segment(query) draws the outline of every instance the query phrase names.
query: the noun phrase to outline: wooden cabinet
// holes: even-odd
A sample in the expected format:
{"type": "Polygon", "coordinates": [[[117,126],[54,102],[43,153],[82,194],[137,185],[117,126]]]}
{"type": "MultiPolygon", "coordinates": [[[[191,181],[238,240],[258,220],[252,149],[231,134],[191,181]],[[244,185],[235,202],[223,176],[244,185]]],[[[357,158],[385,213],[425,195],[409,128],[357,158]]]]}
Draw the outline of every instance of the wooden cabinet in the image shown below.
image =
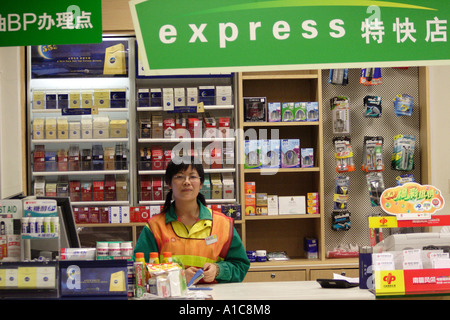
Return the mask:
{"type": "Polygon", "coordinates": [[[263,271],[249,272],[246,276],[244,282],[263,282],[274,281],[272,282],[281,281],[306,281],[306,270],[287,270],[285,271],[263,271]]]}
{"type": "Polygon", "coordinates": [[[323,217],[322,206],[323,190],[321,100],[321,71],[254,72],[237,74],[238,92],[240,137],[240,178],[241,202],[243,215],[242,230],[243,241],[247,250],[286,251],[291,258],[305,258],[304,245],[304,237],[317,238],[319,246],[319,259],[324,259],[323,217]],[[245,169],[245,154],[244,145],[245,141],[255,139],[259,140],[268,139],[276,140],[289,139],[300,139],[300,148],[314,148],[314,167],[284,168],[273,168],[245,169]],[[282,212],[278,215],[245,215],[245,182],[255,182],[256,188],[255,192],[281,196],[305,196],[309,193],[315,192],[319,193],[319,214],[286,214],[282,212]],[[283,103],[288,102],[318,102],[319,121],[271,122],[244,122],[244,97],[264,97],[268,103],[275,102],[283,103]]]}

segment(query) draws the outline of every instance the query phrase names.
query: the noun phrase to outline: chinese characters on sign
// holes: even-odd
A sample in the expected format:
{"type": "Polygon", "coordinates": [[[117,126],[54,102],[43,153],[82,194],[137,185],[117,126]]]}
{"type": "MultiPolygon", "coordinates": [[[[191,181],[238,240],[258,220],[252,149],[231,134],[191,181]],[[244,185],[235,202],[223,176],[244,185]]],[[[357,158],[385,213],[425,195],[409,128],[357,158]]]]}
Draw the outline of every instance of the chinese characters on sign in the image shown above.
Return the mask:
{"type": "MultiPolygon", "coordinates": [[[[362,22],[361,31],[363,32],[362,37],[365,38],[366,43],[369,44],[372,40],[382,44],[385,33],[385,29],[383,21],[378,20],[378,17],[372,20],[366,19],[362,22]]],[[[426,36],[424,40],[427,42],[447,42],[447,20],[441,20],[436,17],[432,20],[426,20],[426,36]]],[[[413,36],[417,33],[414,22],[409,21],[407,16],[402,23],[397,16],[395,23],[393,23],[393,30],[396,34],[396,43],[403,43],[408,40],[415,43],[417,39],[413,36]]]]}

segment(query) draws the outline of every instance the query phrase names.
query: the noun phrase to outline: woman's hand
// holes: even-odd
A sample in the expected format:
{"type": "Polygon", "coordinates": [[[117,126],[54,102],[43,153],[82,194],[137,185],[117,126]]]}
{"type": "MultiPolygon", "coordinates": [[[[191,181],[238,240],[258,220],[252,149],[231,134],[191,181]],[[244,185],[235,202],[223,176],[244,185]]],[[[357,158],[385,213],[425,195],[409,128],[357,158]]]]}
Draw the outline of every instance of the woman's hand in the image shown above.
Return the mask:
{"type": "Polygon", "coordinates": [[[190,267],[186,269],[185,268],[185,272],[186,282],[189,283],[189,282],[195,274],[199,269],[199,268],[194,267],[190,267]]]}
{"type": "Polygon", "coordinates": [[[204,276],[203,280],[206,282],[213,282],[218,272],[218,268],[216,264],[212,263],[205,263],[203,267],[204,272],[204,276]]]}

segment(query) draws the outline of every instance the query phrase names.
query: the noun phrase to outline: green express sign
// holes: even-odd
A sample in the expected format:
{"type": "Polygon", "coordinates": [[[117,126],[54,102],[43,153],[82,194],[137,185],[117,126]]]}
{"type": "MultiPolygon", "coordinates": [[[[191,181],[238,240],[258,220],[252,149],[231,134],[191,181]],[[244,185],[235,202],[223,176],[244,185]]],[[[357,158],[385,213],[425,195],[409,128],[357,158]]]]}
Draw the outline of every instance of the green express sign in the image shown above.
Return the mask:
{"type": "Polygon", "coordinates": [[[149,74],[228,72],[298,68],[369,67],[450,64],[450,47],[448,39],[448,21],[450,17],[450,6],[447,0],[402,0],[394,1],[343,0],[189,0],[131,0],[130,7],[139,47],[140,57],[149,74]]]}
{"type": "Polygon", "coordinates": [[[0,46],[20,46],[50,44],[66,44],[99,43],[102,41],[102,19],[101,0],[40,0],[38,1],[2,1],[0,8],[0,46]]]}

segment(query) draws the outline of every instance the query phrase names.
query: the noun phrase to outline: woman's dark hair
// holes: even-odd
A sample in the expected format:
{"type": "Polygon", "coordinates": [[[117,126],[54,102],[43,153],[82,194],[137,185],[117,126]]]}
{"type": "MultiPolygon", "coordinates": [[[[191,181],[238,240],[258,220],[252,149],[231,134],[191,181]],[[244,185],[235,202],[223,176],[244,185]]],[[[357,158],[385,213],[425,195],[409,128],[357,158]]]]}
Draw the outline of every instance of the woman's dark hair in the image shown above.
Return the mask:
{"type": "MultiPolygon", "coordinates": [[[[182,157],[170,161],[167,166],[164,179],[167,185],[171,184],[173,176],[174,176],[180,172],[186,171],[190,167],[196,170],[200,178],[201,183],[202,185],[205,179],[203,166],[201,160],[196,157],[182,157]]],[[[162,211],[165,214],[170,208],[172,200],[172,189],[167,194],[165,202],[162,211]]],[[[205,198],[203,194],[199,193],[196,199],[206,206],[206,202],[205,198]]]]}

